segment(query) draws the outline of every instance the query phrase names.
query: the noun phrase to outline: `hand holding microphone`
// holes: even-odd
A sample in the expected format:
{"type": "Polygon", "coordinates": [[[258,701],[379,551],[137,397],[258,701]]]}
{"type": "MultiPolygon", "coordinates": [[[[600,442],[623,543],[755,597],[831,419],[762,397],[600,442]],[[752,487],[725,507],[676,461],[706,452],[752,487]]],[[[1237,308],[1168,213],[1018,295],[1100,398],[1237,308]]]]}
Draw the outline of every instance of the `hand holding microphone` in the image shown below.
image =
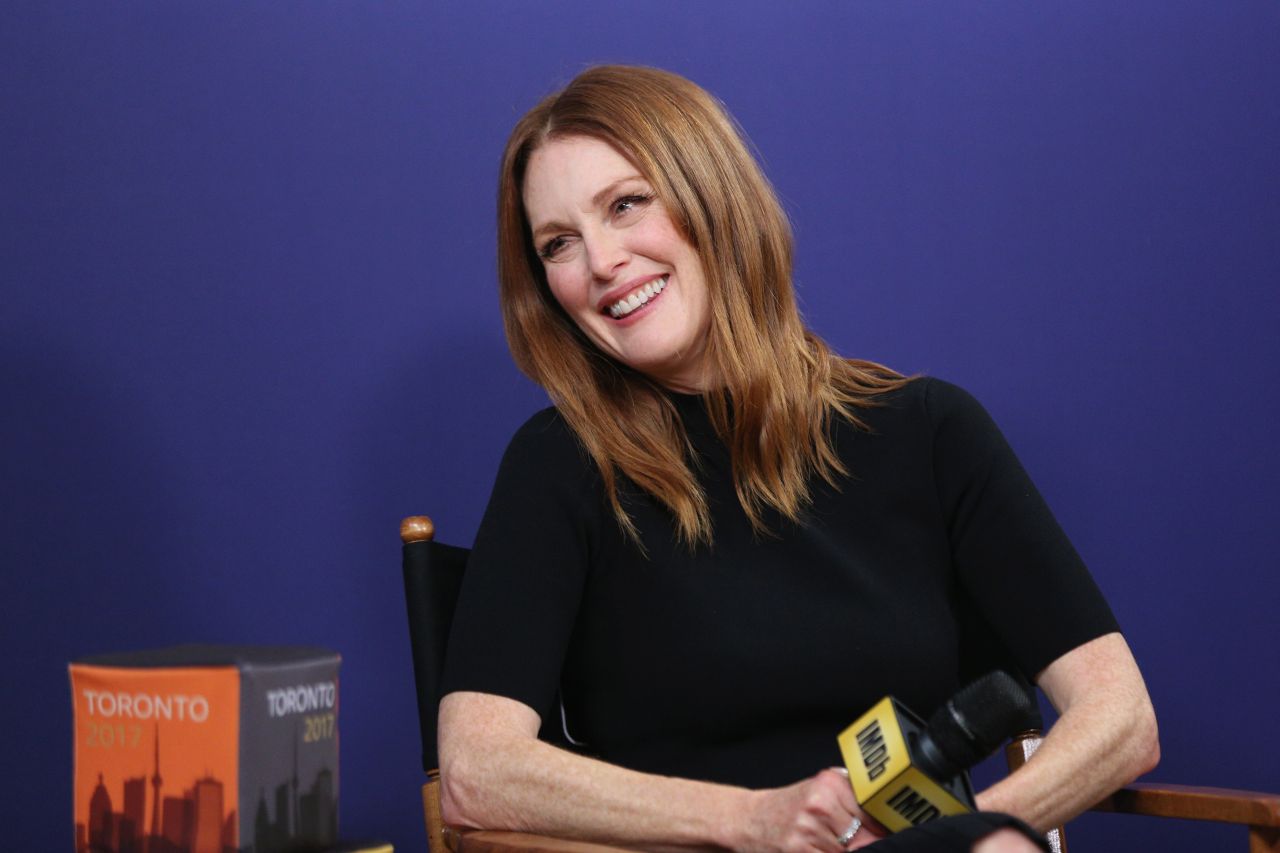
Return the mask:
{"type": "Polygon", "coordinates": [[[850,783],[862,809],[892,833],[940,817],[974,811],[975,805],[967,770],[992,752],[1021,726],[1031,710],[1031,697],[1008,673],[995,671],[964,688],[934,713],[927,724],[892,697],[886,697],[844,731],[837,739],[849,773],[850,783]]]}
{"type": "Polygon", "coordinates": [[[939,817],[974,811],[973,793],[966,771],[1024,725],[1032,701],[1020,684],[1005,672],[994,672],[966,687],[934,713],[927,724],[895,699],[887,696],[837,737],[847,768],[827,768],[812,777],[786,787],[755,792],[744,842],[734,846],[745,851],[809,850],[834,853],[862,848],[889,834],[939,817]]]}
{"type": "Polygon", "coordinates": [[[843,768],[829,768],[787,787],[750,792],[756,801],[748,811],[750,826],[743,842],[731,846],[747,853],[785,851],[817,851],[821,853],[839,853],[864,847],[884,837],[886,833],[859,807],[843,768]],[[859,821],[858,831],[850,836],[851,817],[859,821]]]}

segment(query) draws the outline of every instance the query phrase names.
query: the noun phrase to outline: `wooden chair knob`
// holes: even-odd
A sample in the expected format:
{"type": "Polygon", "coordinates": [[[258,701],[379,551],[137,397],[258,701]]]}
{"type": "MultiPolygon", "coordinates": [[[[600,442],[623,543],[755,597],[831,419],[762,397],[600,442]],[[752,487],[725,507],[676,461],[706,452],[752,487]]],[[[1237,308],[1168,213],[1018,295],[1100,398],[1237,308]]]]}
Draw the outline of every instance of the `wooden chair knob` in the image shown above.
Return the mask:
{"type": "Polygon", "coordinates": [[[400,526],[400,536],[403,544],[425,541],[430,541],[434,538],[435,525],[429,516],[408,516],[403,519],[400,526]]]}

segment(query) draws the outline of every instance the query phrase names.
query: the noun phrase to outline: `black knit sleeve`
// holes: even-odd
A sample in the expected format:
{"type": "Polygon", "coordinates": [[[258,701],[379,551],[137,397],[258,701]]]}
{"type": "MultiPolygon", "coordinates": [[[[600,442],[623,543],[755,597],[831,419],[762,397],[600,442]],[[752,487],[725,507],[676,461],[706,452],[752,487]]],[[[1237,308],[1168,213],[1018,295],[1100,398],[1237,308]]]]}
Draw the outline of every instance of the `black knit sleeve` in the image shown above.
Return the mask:
{"type": "Polygon", "coordinates": [[[933,454],[934,475],[951,545],[954,565],[960,581],[1027,676],[1033,678],[1059,656],[1096,637],[1118,630],[1116,620],[1092,577],[989,414],[969,393],[941,380],[929,380],[925,398],[934,433],[933,454]]]}
{"type": "Polygon", "coordinates": [[[1002,828],[1015,829],[1045,853],[1050,853],[1050,847],[1045,836],[1038,834],[1022,821],[1007,814],[990,812],[974,812],[935,819],[889,836],[865,848],[870,853],[969,853],[977,841],[1002,828]]]}
{"type": "Polygon", "coordinates": [[[514,436],[501,463],[495,485],[467,565],[447,651],[442,692],[475,691],[506,696],[530,706],[545,719],[554,710],[563,659],[574,626],[589,563],[591,522],[599,480],[565,423],[549,408],[530,419],[514,436]]]}

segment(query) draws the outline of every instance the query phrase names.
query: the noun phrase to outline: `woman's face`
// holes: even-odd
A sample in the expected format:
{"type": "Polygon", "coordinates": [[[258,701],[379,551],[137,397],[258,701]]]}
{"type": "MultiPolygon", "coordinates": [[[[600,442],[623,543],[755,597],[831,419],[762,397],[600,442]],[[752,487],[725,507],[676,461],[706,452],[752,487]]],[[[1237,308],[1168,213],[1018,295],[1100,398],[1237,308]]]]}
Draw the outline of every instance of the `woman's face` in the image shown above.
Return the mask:
{"type": "Polygon", "coordinates": [[[696,251],[678,232],[664,207],[638,169],[610,145],[592,138],[578,136],[549,140],[530,157],[522,189],[524,206],[552,294],[597,348],[674,390],[697,391],[708,387],[706,344],[710,321],[707,287],[696,251]]]}

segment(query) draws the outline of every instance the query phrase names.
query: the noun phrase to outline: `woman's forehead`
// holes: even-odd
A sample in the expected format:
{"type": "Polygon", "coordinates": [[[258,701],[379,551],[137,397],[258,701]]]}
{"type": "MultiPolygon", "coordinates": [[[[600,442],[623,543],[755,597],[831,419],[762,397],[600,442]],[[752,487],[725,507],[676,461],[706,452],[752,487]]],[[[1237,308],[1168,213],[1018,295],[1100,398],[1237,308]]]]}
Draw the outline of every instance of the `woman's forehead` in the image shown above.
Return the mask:
{"type": "Polygon", "coordinates": [[[534,208],[563,206],[590,207],[601,201],[597,196],[615,184],[633,178],[644,179],[641,171],[611,144],[592,137],[572,136],[549,139],[532,153],[525,171],[522,189],[524,204],[531,214],[534,208]]]}

